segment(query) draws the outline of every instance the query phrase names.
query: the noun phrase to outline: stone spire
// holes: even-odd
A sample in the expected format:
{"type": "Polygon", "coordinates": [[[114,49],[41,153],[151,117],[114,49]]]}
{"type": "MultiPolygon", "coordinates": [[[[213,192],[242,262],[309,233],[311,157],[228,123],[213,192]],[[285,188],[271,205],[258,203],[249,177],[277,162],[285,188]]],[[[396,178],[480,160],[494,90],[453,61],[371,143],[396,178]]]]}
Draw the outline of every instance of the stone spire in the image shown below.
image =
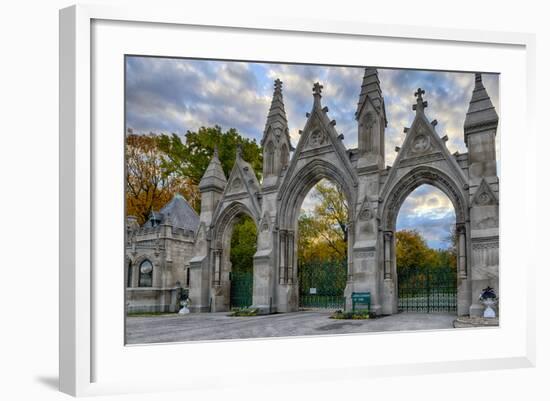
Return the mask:
{"type": "Polygon", "coordinates": [[[277,78],[274,82],[274,91],[271,106],[268,114],[265,128],[261,143],[263,150],[263,175],[264,179],[262,185],[267,186],[271,186],[276,183],[281,172],[287,167],[290,157],[290,151],[294,150],[291,144],[289,132],[282,94],[282,81],[277,78]]]}
{"type": "Polygon", "coordinates": [[[279,128],[288,135],[288,127],[286,114],[284,106],[282,91],[282,86],[283,82],[277,78],[274,82],[274,90],[271,105],[267,118],[263,136],[261,144],[263,145],[265,141],[270,128],[278,127],[279,128]]]}
{"type": "Polygon", "coordinates": [[[211,189],[221,191],[223,191],[227,183],[227,180],[223,171],[218,155],[218,149],[219,148],[215,147],[213,156],[199,184],[199,189],[203,192],[211,189]]]}
{"type": "Polygon", "coordinates": [[[475,73],[475,83],[464,125],[465,142],[467,143],[467,135],[473,133],[490,129],[496,129],[499,118],[488,94],[483,84],[481,73],[475,73]]]}
{"type": "Polygon", "coordinates": [[[385,114],[383,97],[377,70],[378,69],[366,66],[363,79],[357,109],[355,115],[356,119],[359,119],[362,110],[367,102],[367,98],[370,98],[374,105],[378,109],[382,109],[385,114]]]}
{"type": "Polygon", "coordinates": [[[367,173],[384,167],[385,153],[385,130],[387,123],[384,98],[383,99],[377,68],[366,67],[364,73],[359,99],[355,116],[358,128],[358,150],[359,158],[357,164],[358,171],[367,173]]]}

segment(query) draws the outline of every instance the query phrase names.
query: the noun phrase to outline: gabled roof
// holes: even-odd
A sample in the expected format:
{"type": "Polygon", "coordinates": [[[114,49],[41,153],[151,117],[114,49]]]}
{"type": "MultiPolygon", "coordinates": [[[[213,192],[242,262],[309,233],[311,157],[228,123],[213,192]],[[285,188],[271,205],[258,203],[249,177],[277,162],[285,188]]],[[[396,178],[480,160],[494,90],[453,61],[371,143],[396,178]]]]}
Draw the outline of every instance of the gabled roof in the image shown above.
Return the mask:
{"type": "Polygon", "coordinates": [[[234,165],[229,176],[228,183],[224,191],[224,200],[231,196],[241,194],[250,199],[254,208],[259,212],[261,209],[257,196],[260,191],[260,185],[253,168],[250,164],[243,159],[242,154],[242,147],[238,144],[236,157],[234,165]]]}
{"type": "Polygon", "coordinates": [[[151,226],[152,224],[152,220],[160,221],[160,224],[170,224],[174,227],[196,232],[199,225],[199,216],[182,195],[177,194],[158,212],[152,212],[147,223],[144,225],[151,226]]]}

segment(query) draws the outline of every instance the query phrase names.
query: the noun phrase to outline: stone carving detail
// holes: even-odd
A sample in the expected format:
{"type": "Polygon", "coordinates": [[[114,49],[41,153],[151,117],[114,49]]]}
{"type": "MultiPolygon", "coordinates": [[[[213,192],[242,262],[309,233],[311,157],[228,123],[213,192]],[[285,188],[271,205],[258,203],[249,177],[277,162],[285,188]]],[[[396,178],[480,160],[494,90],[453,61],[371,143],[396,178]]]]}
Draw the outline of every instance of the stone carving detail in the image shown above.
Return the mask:
{"type": "Polygon", "coordinates": [[[374,258],[376,254],[376,251],[374,250],[370,250],[368,251],[358,251],[354,252],[354,256],[358,258],[374,258]]]}
{"type": "Polygon", "coordinates": [[[237,190],[241,188],[242,184],[242,183],[241,179],[237,177],[237,178],[234,179],[231,186],[233,190],[237,190]]]}
{"type": "Polygon", "coordinates": [[[444,160],[444,155],[440,152],[430,154],[407,158],[400,161],[399,167],[405,167],[414,165],[425,164],[436,161],[444,160]]]}
{"type": "Polygon", "coordinates": [[[269,230],[269,220],[268,222],[269,217],[266,215],[265,214],[260,223],[260,230],[261,232],[265,232],[269,230]]]}
{"type": "Polygon", "coordinates": [[[414,139],[412,143],[411,149],[411,153],[416,154],[424,153],[431,149],[431,142],[429,137],[425,134],[421,132],[414,139]]]}
{"type": "Polygon", "coordinates": [[[476,192],[474,196],[473,203],[474,205],[483,206],[495,205],[499,203],[498,202],[495,196],[487,182],[483,179],[481,182],[479,187],[476,192]]]}
{"type": "Polygon", "coordinates": [[[317,147],[321,146],[325,144],[326,140],[325,134],[322,131],[316,130],[311,135],[309,139],[308,144],[310,147],[317,147]]]}
{"type": "Polygon", "coordinates": [[[488,249],[498,249],[499,247],[499,242],[492,241],[490,242],[475,242],[472,244],[472,248],[475,250],[488,249]]]}
{"type": "Polygon", "coordinates": [[[496,218],[494,217],[488,217],[474,223],[473,225],[475,229],[481,229],[494,228],[498,226],[498,222],[496,218]]]}
{"type": "Polygon", "coordinates": [[[364,205],[359,215],[359,218],[362,220],[367,221],[372,219],[373,215],[372,211],[368,205],[368,201],[366,199],[364,205]]]}

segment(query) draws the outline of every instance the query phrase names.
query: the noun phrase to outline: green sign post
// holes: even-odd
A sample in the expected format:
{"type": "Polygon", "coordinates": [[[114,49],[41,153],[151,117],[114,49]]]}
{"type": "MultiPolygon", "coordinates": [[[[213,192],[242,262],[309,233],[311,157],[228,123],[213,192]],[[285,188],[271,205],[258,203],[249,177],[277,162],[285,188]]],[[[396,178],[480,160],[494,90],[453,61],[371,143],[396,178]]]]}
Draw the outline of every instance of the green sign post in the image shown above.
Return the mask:
{"type": "Polygon", "coordinates": [[[352,300],[352,309],[354,312],[356,308],[356,304],[361,305],[366,305],[368,309],[369,313],[370,312],[371,306],[371,296],[370,292],[353,292],[351,296],[352,300]]]}

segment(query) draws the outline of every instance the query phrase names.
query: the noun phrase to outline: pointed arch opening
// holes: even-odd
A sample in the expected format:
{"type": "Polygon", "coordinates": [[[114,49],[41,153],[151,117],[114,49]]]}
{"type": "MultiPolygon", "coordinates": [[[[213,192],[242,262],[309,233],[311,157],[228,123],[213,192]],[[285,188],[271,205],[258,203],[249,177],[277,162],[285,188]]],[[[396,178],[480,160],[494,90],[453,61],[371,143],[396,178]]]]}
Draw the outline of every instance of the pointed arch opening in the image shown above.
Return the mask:
{"type": "Polygon", "coordinates": [[[211,253],[211,277],[212,311],[227,311],[233,308],[244,308],[252,305],[253,280],[253,256],[256,250],[258,223],[253,213],[243,204],[239,202],[235,202],[230,205],[217,217],[212,225],[214,229],[211,253]]]}
{"type": "Polygon", "coordinates": [[[349,215],[349,204],[340,186],[329,179],[322,179],[309,190],[301,205],[296,234],[298,305],[300,309],[345,309],[345,297],[344,293],[347,281],[347,275],[349,215]]]}
{"type": "MultiPolygon", "coordinates": [[[[304,295],[322,295],[315,286],[311,287],[306,281],[305,276],[299,271],[298,260],[300,234],[299,229],[299,223],[303,204],[310,192],[320,183],[328,184],[346,205],[355,205],[356,195],[353,177],[346,175],[346,171],[324,160],[315,159],[304,166],[291,177],[282,190],[279,197],[277,219],[279,227],[278,250],[278,283],[285,285],[292,285],[291,294],[288,298],[287,310],[297,310],[300,305],[300,294],[305,301],[304,295]],[[304,281],[300,284],[300,277],[304,281]]],[[[355,212],[353,208],[346,207],[345,218],[340,219],[345,231],[345,244],[340,261],[318,259],[317,264],[339,264],[334,269],[342,271],[342,281],[349,279],[351,260],[351,253],[350,248],[353,243],[353,232],[349,228],[349,222],[353,221],[355,212]]],[[[317,298],[317,307],[324,305],[332,308],[339,307],[343,308],[344,297],[342,291],[336,294],[332,300],[317,298]]],[[[320,266],[310,274],[318,274],[320,266]]],[[[313,305],[306,305],[302,302],[302,306],[315,306],[313,305]]],[[[327,265],[326,269],[332,267],[327,265]]]]}
{"type": "Polygon", "coordinates": [[[398,297],[398,310],[404,312],[456,312],[457,304],[457,253],[456,218],[454,208],[449,198],[440,190],[430,184],[422,184],[410,193],[400,207],[397,218],[395,237],[395,245],[398,297]]]}
{"type": "MultiPolygon", "coordinates": [[[[468,218],[468,209],[464,190],[459,183],[440,170],[427,166],[420,166],[411,170],[392,185],[387,192],[382,204],[381,222],[382,228],[383,258],[381,266],[382,272],[381,276],[386,280],[393,283],[394,293],[395,310],[404,310],[424,312],[434,312],[439,310],[454,313],[458,310],[457,299],[462,298],[458,291],[467,291],[461,283],[467,276],[468,265],[466,243],[466,226],[468,218]],[[406,275],[398,266],[397,249],[397,241],[405,239],[397,236],[398,226],[397,222],[399,213],[408,197],[418,188],[426,185],[437,189],[440,196],[444,196],[454,211],[454,227],[451,223],[448,229],[456,248],[455,261],[449,261],[444,269],[429,267],[427,263],[414,265],[406,275]]],[[[430,200],[425,200],[426,205],[430,200]]]]}

